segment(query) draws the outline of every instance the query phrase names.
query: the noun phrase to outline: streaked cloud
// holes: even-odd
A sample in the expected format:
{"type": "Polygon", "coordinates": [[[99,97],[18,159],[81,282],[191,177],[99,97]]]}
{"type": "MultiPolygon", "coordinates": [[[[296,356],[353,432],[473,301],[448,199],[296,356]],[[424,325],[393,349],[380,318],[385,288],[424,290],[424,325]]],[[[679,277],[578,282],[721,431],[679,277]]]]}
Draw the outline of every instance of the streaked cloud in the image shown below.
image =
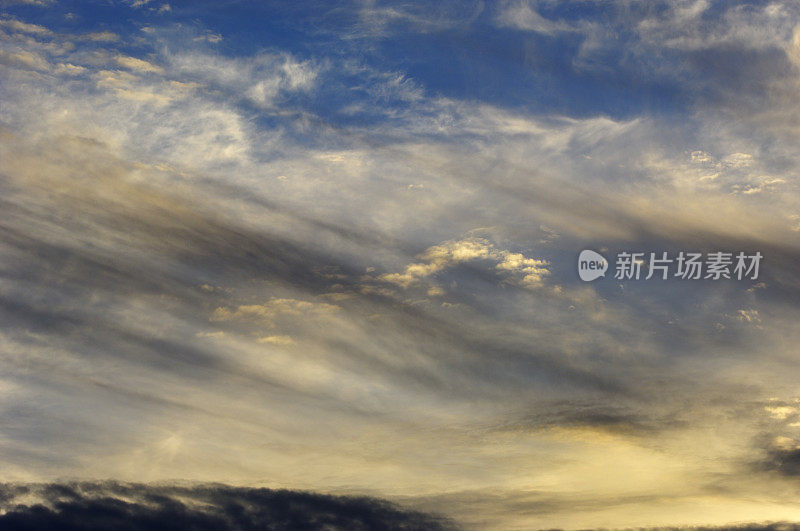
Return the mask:
{"type": "MultiPolygon", "coordinates": [[[[199,8],[138,1],[108,8],[126,10],[119,23],[72,22],[11,7],[0,23],[0,83],[2,90],[0,209],[0,348],[2,352],[0,457],[7,480],[25,484],[78,476],[140,482],[186,480],[377,496],[479,528],[725,525],[731,522],[798,521],[797,298],[800,294],[796,123],[798,15],[794,4],[660,3],[447,2],[438,7],[362,1],[319,12],[306,6],[237,6],[254,19],[237,32],[199,8]],[[574,259],[584,247],[612,255],[617,251],[761,251],[766,259],[758,282],[579,282],[574,259]]],[[[148,493],[204,504],[254,495],[245,490],[83,484],[69,487],[69,503],[85,509],[100,495],[148,499],[148,493]]],[[[56,484],[29,491],[49,499],[48,514],[59,512],[56,484]]],[[[184,512],[202,518],[231,516],[185,503],[184,512]]]]}

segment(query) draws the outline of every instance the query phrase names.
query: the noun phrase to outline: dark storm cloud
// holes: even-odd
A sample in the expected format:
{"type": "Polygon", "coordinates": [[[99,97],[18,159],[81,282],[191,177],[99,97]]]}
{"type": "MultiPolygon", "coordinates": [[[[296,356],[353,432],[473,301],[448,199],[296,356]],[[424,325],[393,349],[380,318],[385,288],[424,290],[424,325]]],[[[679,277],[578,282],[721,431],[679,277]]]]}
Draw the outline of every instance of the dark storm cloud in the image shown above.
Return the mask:
{"type": "Polygon", "coordinates": [[[4,512],[0,517],[0,528],[12,530],[65,529],[82,530],[194,529],[199,530],[294,529],[317,530],[327,529],[348,530],[435,530],[456,529],[452,522],[442,517],[406,510],[385,501],[374,498],[335,496],[293,491],[230,487],[222,485],[208,485],[192,487],[157,486],[107,482],[103,483],[75,483],[35,485],[1,485],[0,491],[4,512]],[[23,496],[32,496],[37,502],[17,500],[23,496]]]}
{"type": "Polygon", "coordinates": [[[800,448],[771,448],[768,453],[768,457],[761,465],[767,470],[775,471],[782,475],[790,477],[796,477],[800,478],[800,448]]]}

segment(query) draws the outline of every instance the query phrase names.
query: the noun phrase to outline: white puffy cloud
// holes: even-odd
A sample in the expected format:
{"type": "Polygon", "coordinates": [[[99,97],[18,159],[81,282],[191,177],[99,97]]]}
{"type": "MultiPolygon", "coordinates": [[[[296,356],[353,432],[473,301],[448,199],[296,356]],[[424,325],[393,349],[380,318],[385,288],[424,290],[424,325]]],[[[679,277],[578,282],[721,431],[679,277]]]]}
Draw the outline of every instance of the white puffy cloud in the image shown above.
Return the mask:
{"type": "Polygon", "coordinates": [[[406,288],[415,283],[433,276],[442,271],[460,264],[478,261],[490,261],[495,270],[509,274],[513,282],[526,287],[537,287],[549,273],[547,267],[548,263],[544,260],[529,258],[520,253],[514,253],[507,250],[497,248],[484,238],[468,238],[446,242],[429,248],[419,256],[420,261],[406,266],[404,273],[390,273],[382,275],[380,279],[406,288]]]}

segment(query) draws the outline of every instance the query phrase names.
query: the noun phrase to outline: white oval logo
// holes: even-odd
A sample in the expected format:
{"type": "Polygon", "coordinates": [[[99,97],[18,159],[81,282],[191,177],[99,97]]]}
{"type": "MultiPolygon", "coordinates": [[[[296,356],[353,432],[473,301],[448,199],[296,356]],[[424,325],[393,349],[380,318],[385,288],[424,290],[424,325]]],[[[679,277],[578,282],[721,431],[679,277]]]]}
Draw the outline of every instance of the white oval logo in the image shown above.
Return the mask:
{"type": "Polygon", "coordinates": [[[578,273],[582,281],[591,281],[604,276],[608,268],[608,261],[600,254],[591,250],[583,250],[580,254],[578,260],[578,273]]]}

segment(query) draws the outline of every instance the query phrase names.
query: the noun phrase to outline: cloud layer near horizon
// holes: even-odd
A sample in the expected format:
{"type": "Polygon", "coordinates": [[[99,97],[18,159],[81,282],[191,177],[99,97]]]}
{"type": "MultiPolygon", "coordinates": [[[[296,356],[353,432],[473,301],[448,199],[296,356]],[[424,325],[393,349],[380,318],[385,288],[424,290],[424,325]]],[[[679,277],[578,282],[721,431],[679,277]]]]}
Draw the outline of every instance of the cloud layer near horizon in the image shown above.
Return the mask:
{"type": "Polygon", "coordinates": [[[122,2],[90,15],[76,4],[8,5],[0,23],[0,160],[0,353],[0,459],[8,481],[46,481],[64,477],[129,481],[195,480],[388,497],[477,526],[566,527],[722,524],[737,521],[798,520],[800,397],[797,362],[800,238],[797,111],[800,14],[793,3],[743,4],[698,1],[657,4],[621,1],[604,4],[533,2],[419,4],[352,3],[321,13],[302,2],[293,7],[122,2]],[[766,258],[759,282],[580,282],[574,272],[576,254],[582,250],[759,250],[766,258]]]}
{"type": "Polygon", "coordinates": [[[326,496],[293,491],[229,487],[217,484],[191,486],[159,486],[110,482],[96,483],[75,482],[59,484],[0,485],[0,504],[3,508],[0,523],[5,529],[115,529],[128,530],[149,529],[178,530],[182,529],[213,530],[262,529],[435,530],[454,529],[454,524],[443,518],[411,511],[404,511],[393,505],[376,499],[361,497],[326,496]]]}

